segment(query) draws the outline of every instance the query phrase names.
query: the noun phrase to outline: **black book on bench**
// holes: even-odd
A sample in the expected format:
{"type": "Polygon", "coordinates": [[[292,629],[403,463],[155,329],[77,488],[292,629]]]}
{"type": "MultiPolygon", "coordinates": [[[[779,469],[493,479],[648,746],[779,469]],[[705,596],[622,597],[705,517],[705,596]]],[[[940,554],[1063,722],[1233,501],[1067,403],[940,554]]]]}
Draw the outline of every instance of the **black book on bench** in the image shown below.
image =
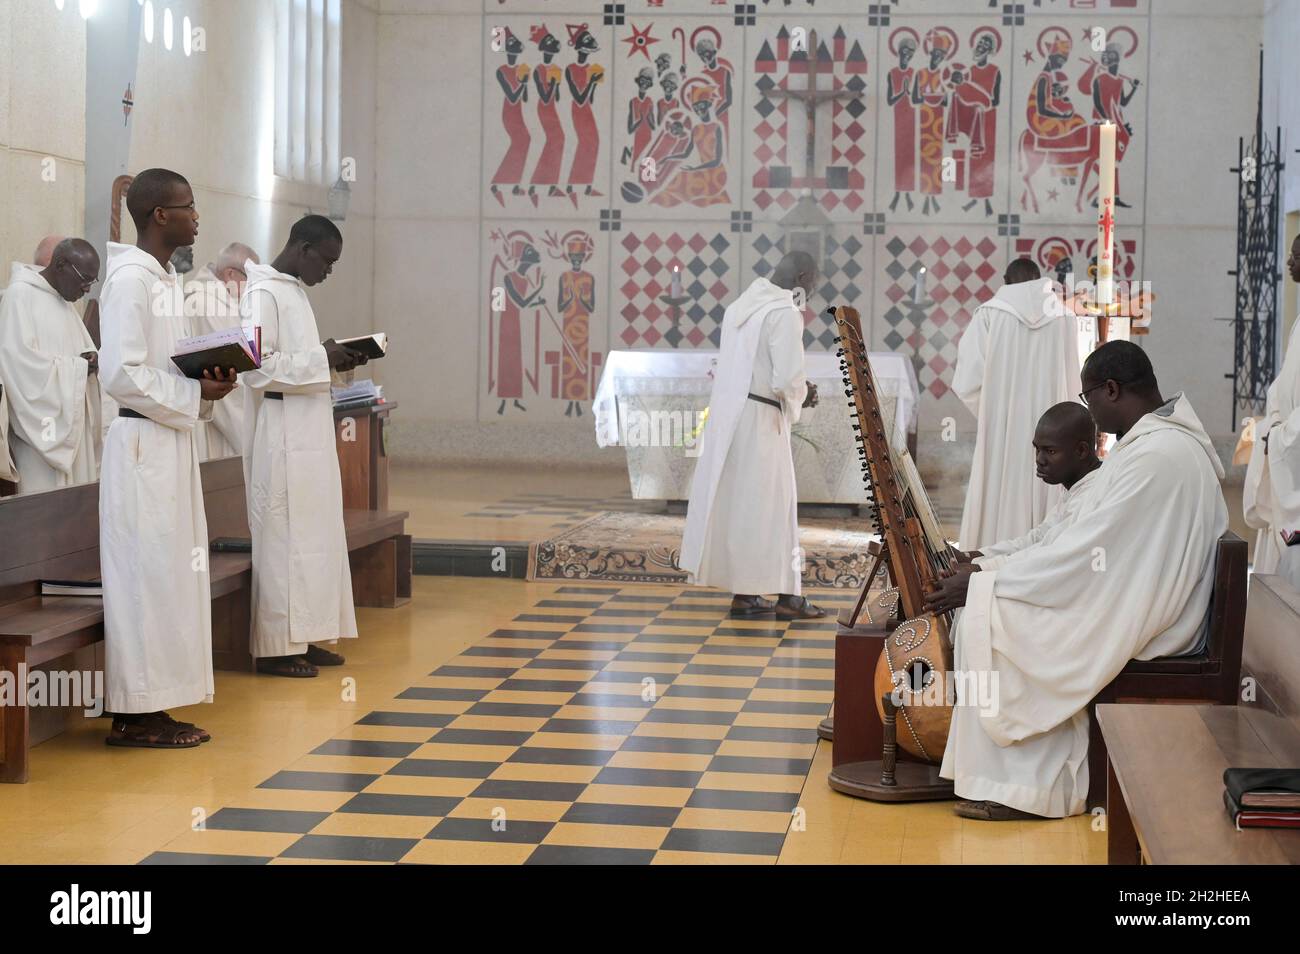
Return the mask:
{"type": "Polygon", "coordinates": [[[1230,768],[1225,770],[1223,780],[1227,794],[1243,809],[1268,809],[1300,811],[1300,769],[1246,768],[1230,768]]]}
{"type": "Polygon", "coordinates": [[[210,544],[210,551],[217,552],[252,553],[252,543],[250,538],[220,537],[212,540],[210,544]]]}

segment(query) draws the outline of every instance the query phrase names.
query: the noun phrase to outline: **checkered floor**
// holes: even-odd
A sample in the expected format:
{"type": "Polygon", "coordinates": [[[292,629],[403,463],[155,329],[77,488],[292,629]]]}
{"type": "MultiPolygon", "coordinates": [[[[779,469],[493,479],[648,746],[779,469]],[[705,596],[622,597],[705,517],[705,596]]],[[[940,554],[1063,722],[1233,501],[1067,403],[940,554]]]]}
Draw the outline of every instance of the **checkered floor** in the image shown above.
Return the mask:
{"type": "MultiPolygon", "coordinates": [[[[834,621],[729,620],[727,596],[712,590],[568,585],[495,632],[298,762],[261,783],[244,803],[224,807],[207,817],[205,830],[187,832],[143,863],[288,863],[296,861],[437,863],[490,862],[508,864],[774,862],[780,852],[816,748],[816,727],[832,701],[834,621]]],[[[836,610],[854,599],[854,593],[814,593],[821,604],[836,610]]]]}

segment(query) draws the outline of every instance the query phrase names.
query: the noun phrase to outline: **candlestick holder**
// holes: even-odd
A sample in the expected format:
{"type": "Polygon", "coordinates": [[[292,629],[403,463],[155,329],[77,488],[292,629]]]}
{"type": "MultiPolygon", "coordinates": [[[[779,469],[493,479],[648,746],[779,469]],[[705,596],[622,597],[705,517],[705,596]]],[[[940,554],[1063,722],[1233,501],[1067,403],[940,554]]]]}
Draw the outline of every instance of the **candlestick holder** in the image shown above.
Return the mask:
{"type": "Polygon", "coordinates": [[[1120,302],[1104,303],[1084,300],[1075,304],[1075,314],[1084,314],[1094,319],[1097,323],[1097,342],[1103,343],[1114,338],[1111,332],[1119,329],[1119,324],[1111,324],[1122,319],[1125,332],[1122,337],[1127,340],[1131,335],[1132,316],[1126,313],[1120,302]]]}
{"type": "Polygon", "coordinates": [[[691,300],[690,296],[684,294],[673,297],[670,293],[665,293],[658,298],[659,301],[668,307],[668,312],[670,321],[674,327],[679,325],[681,313],[681,306],[685,304],[691,300]]]}

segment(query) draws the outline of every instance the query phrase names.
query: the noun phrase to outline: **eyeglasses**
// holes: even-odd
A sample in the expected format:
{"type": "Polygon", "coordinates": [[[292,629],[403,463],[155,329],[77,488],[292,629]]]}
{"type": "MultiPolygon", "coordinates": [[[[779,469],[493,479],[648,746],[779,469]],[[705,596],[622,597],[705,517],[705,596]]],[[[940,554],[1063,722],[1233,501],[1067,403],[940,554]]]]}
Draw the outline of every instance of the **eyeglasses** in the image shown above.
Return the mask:
{"type": "Polygon", "coordinates": [[[1104,386],[1111,381],[1118,385],[1124,385],[1132,383],[1131,381],[1120,381],[1112,379],[1107,380],[1088,388],[1083,391],[1079,392],[1079,399],[1085,406],[1089,406],[1089,401],[1086,395],[1090,392],[1104,386]]]}
{"type": "Polygon", "coordinates": [[[196,204],[194,200],[189,203],[181,205],[170,205],[156,206],[155,210],[159,209],[168,210],[183,209],[191,211],[196,211],[196,204]]]}
{"type": "Polygon", "coordinates": [[[80,282],[82,288],[87,290],[91,287],[98,281],[97,277],[88,279],[82,275],[75,265],[71,260],[65,259],[63,263],[67,265],[73,270],[80,282]]]}

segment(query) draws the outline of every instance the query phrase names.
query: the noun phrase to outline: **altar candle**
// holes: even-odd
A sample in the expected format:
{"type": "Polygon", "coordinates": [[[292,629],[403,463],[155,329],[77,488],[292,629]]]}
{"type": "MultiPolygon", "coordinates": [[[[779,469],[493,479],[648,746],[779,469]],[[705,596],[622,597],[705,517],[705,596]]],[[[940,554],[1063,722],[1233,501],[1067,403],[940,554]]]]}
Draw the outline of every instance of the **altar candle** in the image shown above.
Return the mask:
{"type": "Polygon", "coordinates": [[[926,267],[920,267],[917,271],[913,289],[912,304],[915,306],[920,306],[924,304],[926,296],[926,284],[925,280],[926,272],[926,267]]]}
{"type": "Polygon", "coordinates": [[[1098,205],[1099,213],[1098,226],[1096,297],[1098,305],[1110,305],[1115,301],[1113,271],[1114,233],[1115,167],[1116,125],[1108,121],[1100,125],[1099,140],[1098,205]]]}
{"type": "Polygon", "coordinates": [[[680,275],[680,269],[677,265],[673,266],[670,289],[670,297],[676,299],[682,297],[682,287],[680,275]]]}

